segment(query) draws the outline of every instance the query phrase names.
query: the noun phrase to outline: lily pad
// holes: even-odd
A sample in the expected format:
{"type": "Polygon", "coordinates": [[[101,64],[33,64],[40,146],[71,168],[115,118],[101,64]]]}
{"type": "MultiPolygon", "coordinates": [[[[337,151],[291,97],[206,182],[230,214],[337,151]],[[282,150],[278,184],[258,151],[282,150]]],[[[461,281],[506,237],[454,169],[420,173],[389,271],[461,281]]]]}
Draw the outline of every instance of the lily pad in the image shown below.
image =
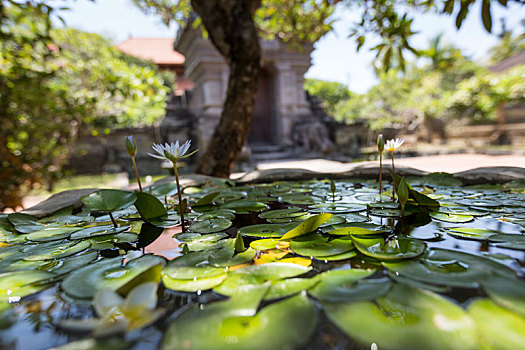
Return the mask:
{"type": "Polygon", "coordinates": [[[482,286],[491,299],[500,305],[515,313],[520,315],[525,318],[525,282],[520,280],[507,278],[498,276],[492,276],[482,282],[482,286]]]}
{"type": "Polygon", "coordinates": [[[27,235],[27,239],[31,241],[39,242],[43,242],[59,240],[69,237],[72,233],[79,230],[79,228],[65,227],[56,227],[54,228],[48,228],[41,230],[33,232],[27,235]]]}
{"type": "Polygon", "coordinates": [[[321,280],[313,289],[309,290],[309,294],[322,301],[329,302],[343,302],[369,300],[378,297],[387,293],[391,286],[390,281],[386,278],[364,280],[375,272],[359,269],[342,269],[340,270],[332,270],[324,272],[319,275],[321,280]]]}
{"type": "Polygon", "coordinates": [[[124,286],[145,271],[159,264],[164,265],[165,261],[163,258],[151,255],[145,255],[141,257],[130,261],[123,266],[122,258],[118,257],[99,261],[74,271],[67,276],[62,283],[62,289],[71,296],[77,298],[92,298],[97,291],[104,288],[116,290],[124,286]]]}
{"type": "Polygon", "coordinates": [[[496,304],[488,299],[478,299],[470,303],[467,310],[475,325],[481,343],[488,349],[507,349],[509,350],[522,348],[525,341],[525,334],[523,331],[525,328],[525,318],[522,317],[496,304]]]}
{"type": "Polygon", "coordinates": [[[181,344],[189,348],[202,349],[254,349],[263,347],[269,349],[297,348],[306,343],[314,329],[317,322],[317,311],[305,295],[299,295],[270,305],[263,308],[255,315],[247,315],[243,309],[237,309],[231,305],[236,301],[218,302],[207,306],[202,310],[196,305],[183,312],[169,327],[163,340],[162,349],[168,349],[179,348],[181,344]]]}
{"type": "Polygon", "coordinates": [[[85,207],[93,211],[114,211],[126,208],[134,204],[137,199],[135,193],[131,192],[118,190],[108,189],[104,189],[94,192],[87,196],[82,197],[81,200],[85,207]]]}
{"type": "Polygon", "coordinates": [[[308,219],[302,222],[298,225],[292,229],[286,232],[280,239],[283,240],[289,240],[312,232],[316,230],[325,222],[331,218],[334,214],[326,213],[315,215],[308,219]]]}
{"type": "Polygon", "coordinates": [[[250,212],[259,212],[265,210],[269,208],[267,204],[260,202],[250,200],[242,199],[229,202],[221,206],[221,209],[233,209],[238,214],[246,214],[250,212]]]}
{"type": "Polygon", "coordinates": [[[358,204],[336,203],[322,203],[318,204],[312,205],[310,207],[314,213],[330,213],[335,214],[354,213],[363,211],[367,209],[365,205],[358,204]]]}
{"type": "Polygon", "coordinates": [[[225,230],[229,228],[233,224],[230,220],[222,218],[215,218],[213,219],[205,219],[194,223],[189,226],[188,229],[189,232],[208,233],[217,232],[225,230]]]}
{"type": "Polygon", "coordinates": [[[434,293],[400,285],[394,285],[390,292],[383,297],[376,299],[376,304],[368,301],[345,303],[324,304],[327,317],[347,334],[358,342],[366,345],[375,343],[379,349],[426,349],[430,350],[459,349],[479,349],[479,344],[472,320],[461,307],[434,293]]]}
{"type": "Polygon", "coordinates": [[[162,281],[167,288],[177,291],[190,292],[196,292],[200,290],[208,290],[223,282],[227,276],[227,269],[209,266],[203,267],[184,267],[169,265],[162,270],[162,281]]]}
{"type": "Polygon", "coordinates": [[[323,259],[324,257],[342,254],[354,249],[354,245],[351,239],[333,239],[329,241],[327,239],[315,239],[304,241],[296,241],[292,240],[290,244],[290,249],[295,253],[299,255],[311,257],[318,259],[323,259]]]}
{"type": "Polygon", "coordinates": [[[83,241],[75,242],[67,241],[65,242],[51,242],[45,245],[43,244],[39,244],[25,248],[24,248],[23,252],[27,254],[24,258],[24,260],[30,261],[58,259],[73,255],[89,248],[91,244],[87,241],[83,241]]]}
{"type": "Polygon", "coordinates": [[[35,293],[48,287],[48,285],[37,283],[51,278],[56,275],[43,271],[24,271],[23,273],[17,272],[9,272],[0,274],[0,303],[7,302],[17,302],[24,297],[35,293]]]}
{"type": "Polygon", "coordinates": [[[438,212],[430,212],[429,215],[434,219],[441,221],[455,223],[466,223],[474,220],[474,217],[470,215],[450,214],[438,212]]]}
{"type": "Polygon", "coordinates": [[[356,236],[351,236],[357,249],[363,254],[380,260],[401,260],[414,258],[423,254],[426,247],[425,243],[419,240],[410,238],[399,238],[390,240],[387,242],[382,238],[374,238],[370,239],[366,238],[359,238],[356,236]]]}
{"type": "Polygon", "coordinates": [[[287,230],[291,226],[282,224],[256,224],[258,225],[253,225],[241,227],[238,232],[239,232],[244,236],[254,237],[269,238],[281,237],[287,230]]]}

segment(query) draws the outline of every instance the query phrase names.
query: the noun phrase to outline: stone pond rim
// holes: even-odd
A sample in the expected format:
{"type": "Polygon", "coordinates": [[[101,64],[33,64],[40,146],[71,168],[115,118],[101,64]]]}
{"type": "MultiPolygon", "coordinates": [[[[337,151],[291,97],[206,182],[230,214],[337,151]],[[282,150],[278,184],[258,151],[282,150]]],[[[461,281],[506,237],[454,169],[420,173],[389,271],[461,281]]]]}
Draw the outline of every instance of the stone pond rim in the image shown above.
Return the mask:
{"type": "MultiPolygon", "coordinates": [[[[294,181],[317,179],[347,179],[351,178],[370,179],[376,179],[379,172],[379,167],[374,165],[358,165],[346,172],[323,173],[302,169],[273,169],[252,171],[233,181],[239,184],[260,183],[268,183],[276,181],[294,181]]],[[[490,184],[499,184],[511,181],[525,180],[525,167],[481,167],[449,175],[461,181],[463,185],[490,184]]],[[[51,215],[61,209],[71,206],[76,210],[82,206],[80,198],[96,191],[97,187],[64,191],[53,195],[47,199],[20,212],[40,218],[51,215]]],[[[217,178],[195,174],[181,176],[181,186],[185,188],[191,186],[201,186],[217,178]]],[[[396,167],[396,172],[401,176],[424,176],[431,173],[407,167],[396,167]]],[[[158,185],[175,181],[175,177],[166,177],[153,184],[158,185]]],[[[389,177],[387,166],[383,171],[384,175],[389,177]]]]}

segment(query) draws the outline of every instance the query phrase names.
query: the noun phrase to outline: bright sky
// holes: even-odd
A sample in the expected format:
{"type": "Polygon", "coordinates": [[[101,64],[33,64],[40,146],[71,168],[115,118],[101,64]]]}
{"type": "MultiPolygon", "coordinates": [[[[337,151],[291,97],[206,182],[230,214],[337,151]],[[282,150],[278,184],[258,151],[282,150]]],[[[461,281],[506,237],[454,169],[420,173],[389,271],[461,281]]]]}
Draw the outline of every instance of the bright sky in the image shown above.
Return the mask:
{"type": "MultiPolygon", "coordinates": [[[[341,82],[348,85],[351,90],[357,92],[364,92],[374,85],[376,80],[371,63],[375,54],[368,50],[367,44],[356,54],[354,40],[347,38],[351,26],[356,17],[347,11],[336,13],[336,17],[340,19],[335,25],[335,30],[316,43],[312,59],[313,64],[305,77],[341,82]]],[[[117,43],[131,37],[175,37],[176,27],[166,28],[156,16],[146,16],[132,6],[131,0],[99,0],[92,2],[85,0],[69,1],[70,11],[62,13],[67,25],[86,31],[102,34],[117,43]]],[[[419,32],[411,41],[412,45],[417,48],[424,48],[432,37],[444,31],[444,39],[462,49],[464,53],[480,61],[484,59],[488,48],[497,43],[497,36],[486,33],[481,23],[479,4],[479,0],[469,14],[460,31],[456,31],[453,17],[428,14],[418,14],[414,23],[414,29],[419,32]]],[[[493,25],[495,34],[500,31],[499,18],[505,17],[508,29],[520,29],[520,21],[525,18],[525,6],[512,5],[509,9],[505,9],[493,2],[493,25]]]]}

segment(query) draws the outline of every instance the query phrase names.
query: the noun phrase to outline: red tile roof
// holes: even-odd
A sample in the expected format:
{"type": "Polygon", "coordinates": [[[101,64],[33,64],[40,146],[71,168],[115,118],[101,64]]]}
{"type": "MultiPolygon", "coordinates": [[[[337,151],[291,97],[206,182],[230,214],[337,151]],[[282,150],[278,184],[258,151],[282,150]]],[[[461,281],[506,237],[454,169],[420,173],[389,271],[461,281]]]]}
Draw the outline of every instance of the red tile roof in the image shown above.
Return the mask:
{"type": "Polygon", "coordinates": [[[180,65],[184,64],[185,58],[183,55],[173,49],[174,39],[166,38],[130,38],[116,45],[116,48],[125,53],[137,57],[150,60],[159,65],[180,65]]]}

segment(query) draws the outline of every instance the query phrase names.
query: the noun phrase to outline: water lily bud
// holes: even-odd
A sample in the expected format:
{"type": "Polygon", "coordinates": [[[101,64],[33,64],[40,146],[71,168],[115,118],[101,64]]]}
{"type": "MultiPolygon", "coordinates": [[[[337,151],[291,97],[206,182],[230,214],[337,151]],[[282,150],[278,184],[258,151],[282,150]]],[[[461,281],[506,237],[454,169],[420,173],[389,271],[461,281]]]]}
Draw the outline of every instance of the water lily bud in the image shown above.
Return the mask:
{"type": "Polygon", "coordinates": [[[383,135],[379,133],[377,141],[378,150],[381,154],[384,150],[384,142],[383,135]]]}
{"type": "Polygon", "coordinates": [[[397,195],[402,207],[404,207],[405,204],[408,200],[409,196],[409,187],[404,177],[402,177],[399,182],[397,189],[397,195]]]}
{"type": "Polygon", "coordinates": [[[125,136],[125,139],[127,151],[130,156],[130,157],[134,157],[136,155],[137,151],[137,146],[135,142],[134,141],[132,136],[125,136]]]}

